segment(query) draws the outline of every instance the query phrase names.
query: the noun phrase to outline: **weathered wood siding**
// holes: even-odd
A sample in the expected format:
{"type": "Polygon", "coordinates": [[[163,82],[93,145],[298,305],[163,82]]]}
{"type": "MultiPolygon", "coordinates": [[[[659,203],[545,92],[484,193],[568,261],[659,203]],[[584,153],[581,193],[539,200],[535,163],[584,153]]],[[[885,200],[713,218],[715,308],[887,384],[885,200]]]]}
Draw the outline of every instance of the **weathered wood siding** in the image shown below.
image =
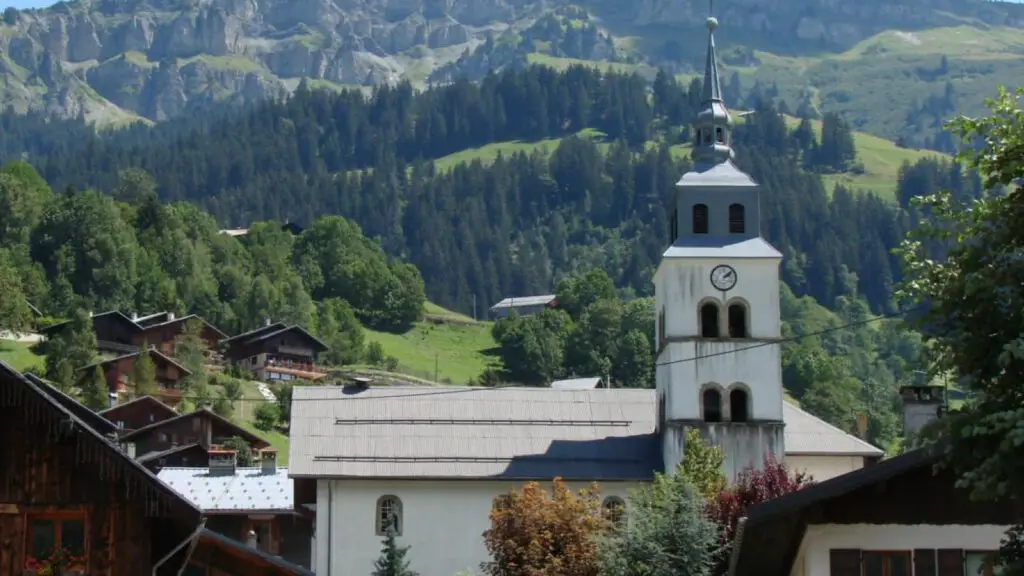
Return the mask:
{"type": "MultiPolygon", "coordinates": [[[[117,448],[55,406],[47,396],[35,392],[25,383],[0,376],[0,470],[4,471],[0,480],[0,573],[21,576],[29,552],[28,521],[32,514],[54,512],[69,513],[84,512],[89,575],[138,576],[151,573],[155,564],[194,532],[200,521],[200,514],[169,493],[145,471],[120,454],[117,448]]],[[[179,552],[161,570],[161,574],[177,573],[185,556],[179,552]]]]}

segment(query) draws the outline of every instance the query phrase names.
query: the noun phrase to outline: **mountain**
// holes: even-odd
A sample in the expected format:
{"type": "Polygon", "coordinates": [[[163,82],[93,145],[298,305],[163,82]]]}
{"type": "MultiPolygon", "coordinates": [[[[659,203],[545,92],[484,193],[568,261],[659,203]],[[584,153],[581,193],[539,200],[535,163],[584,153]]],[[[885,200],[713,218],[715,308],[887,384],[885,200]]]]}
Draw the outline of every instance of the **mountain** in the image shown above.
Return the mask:
{"type": "MultiPolygon", "coordinates": [[[[705,4],[691,0],[645,0],[635,3],[602,0],[412,0],[81,0],[42,10],[5,10],[0,28],[0,102],[20,112],[32,109],[116,126],[134,120],[161,121],[219,102],[248,102],[285,95],[305,80],[312,86],[339,87],[392,83],[405,77],[417,85],[533,62],[561,67],[580,62],[639,72],[651,80],[658,66],[682,75],[694,72],[703,56],[705,4]]],[[[841,111],[858,128],[889,138],[903,137],[913,144],[925,144],[955,98],[955,109],[973,110],[998,82],[1011,82],[1022,75],[1024,5],[974,0],[872,0],[846,5],[820,0],[735,0],[715,8],[723,23],[720,40],[736,99],[767,92],[785,100],[790,109],[802,108],[814,113],[841,111]]]]}

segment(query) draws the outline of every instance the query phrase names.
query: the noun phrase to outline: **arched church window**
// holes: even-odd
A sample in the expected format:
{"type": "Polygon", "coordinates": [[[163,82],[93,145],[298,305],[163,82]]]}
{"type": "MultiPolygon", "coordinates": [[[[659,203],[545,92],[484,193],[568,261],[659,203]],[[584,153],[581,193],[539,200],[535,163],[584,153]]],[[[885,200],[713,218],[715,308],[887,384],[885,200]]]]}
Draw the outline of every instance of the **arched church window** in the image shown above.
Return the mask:
{"type": "Polygon", "coordinates": [[[742,204],[734,203],[729,206],[729,232],[739,234],[745,233],[745,208],[742,204]]]}
{"type": "Polygon", "coordinates": [[[623,526],[625,519],[625,502],[619,496],[609,496],[603,500],[602,506],[605,516],[608,520],[616,526],[623,526]]]}
{"type": "Polygon", "coordinates": [[[719,324],[719,308],[715,303],[707,302],[700,307],[700,329],[701,337],[708,338],[717,338],[721,336],[719,324]]]}
{"type": "Polygon", "coordinates": [[[740,303],[734,303],[729,305],[728,310],[728,323],[729,337],[734,338],[748,338],[749,334],[747,324],[747,311],[745,306],[740,303]]]}
{"type": "Polygon", "coordinates": [[[716,139],[716,143],[725,143],[725,135],[724,131],[722,127],[716,127],[715,131],[716,139]]]}
{"type": "Polygon", "coordinates": [[[739,388],[735,388],[729,392],[729,404],[731,419],[732,422],[747,422],[749,419],[748,400],[749,400],[747,392],[743,389],[739,388]]]}
{"type": "Polygon", "coordinates": [[[720,392],[712,387],[704,390],[702,397],[703,420],[706,422],[722,422],[722,398],[720,392]]]}
{"type": "Polygon", "coordinates": [[[396,536],[401,536],[404,521],[402,513],[402,502],[397,496],[387,495],[379,498],[377,502],[376,527],[377,536],[386,536],[389,528],[394,530],[396,536]]]}
{"type": "Polygon", "coordinates": [[[692,208],[692,221],[693,233],[698,234],[707,234],[709,225],[708,206],[704,204],[695,204],[692,208]]]}

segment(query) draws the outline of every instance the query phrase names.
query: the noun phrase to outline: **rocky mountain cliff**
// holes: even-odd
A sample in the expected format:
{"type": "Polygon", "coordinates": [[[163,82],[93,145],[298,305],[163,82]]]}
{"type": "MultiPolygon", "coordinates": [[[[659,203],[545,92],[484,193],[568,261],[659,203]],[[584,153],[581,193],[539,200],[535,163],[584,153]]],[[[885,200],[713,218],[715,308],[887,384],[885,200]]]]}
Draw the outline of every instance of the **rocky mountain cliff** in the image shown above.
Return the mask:
{"type": "MultiPolygon", "coordinates": [[[[161,121],[212,101],[247,101],[285,94],[304,80],[327,86],[369,85],[406,78],[420,83],[434,72],[474,53],[479,46],[496,38],[517,37],[518,47],[562,50],[563,57],[656,62],[666,56],[658,50],[659,35],[643,33],[648,29],[669,29],[678,38],[702,25],[708,9],[702,0],[578,0],[588,34],[566,42],[566,25],[534,26],[567,0],[79,0],[36,11],[7,10],[0,25],[0,102],[17,110],[46,110],[62,116],[83,115],[104,124],[139,118],[161,121]],[[621,54],[611,38],[640,37],[640,42],[623,42],[621,54]],[[582,44],[586,54],[563,53],[582,44]]],[[[830,0],[726,0],[716,10],[733,31],[728,38],[771,51],[797,53],[808,50],[843,49],[882,30],[957,25],[1024,27],[1024,6],[969,0],[869,0],[853,3],[830,0]]]]}

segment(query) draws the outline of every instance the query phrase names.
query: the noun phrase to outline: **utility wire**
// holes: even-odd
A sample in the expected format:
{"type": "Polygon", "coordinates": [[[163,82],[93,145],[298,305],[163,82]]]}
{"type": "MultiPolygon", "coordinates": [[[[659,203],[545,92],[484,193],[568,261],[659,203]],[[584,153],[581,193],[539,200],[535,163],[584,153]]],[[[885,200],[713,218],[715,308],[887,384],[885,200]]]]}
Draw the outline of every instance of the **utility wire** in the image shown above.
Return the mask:
{"type": "MultiPolygon", "coordinates": [[[[897,312],[869,317],[864,319],[816,331],[773,340],[733,349],[693,356],[665,362],[655,363],[655,367],[698,361],[703,359],[737,353],[768,346],[778,345],[856,328],[884,320],[904,317],[925,307],[919,306],[897,312]]],[[[523,388],[515,384],[506,384],[490,387],[467,386],[442,390],[435,390],[412,394],[389,394],[360,396],[356,395],[343,399],[347,401],[364,400],[377,400],[391,398],[409,398],[446,395],[470,392],[509,388],[523,388]]],[[[244,398],[234,402],[273,402],[266,399],[244,398]]],[[[319,401],[325,400],[316,398],[292,399],[292,402],[319,401]]],[[[194,396],[184,396],[180,399],[197,400],[202,398],[194,396]]]]}

